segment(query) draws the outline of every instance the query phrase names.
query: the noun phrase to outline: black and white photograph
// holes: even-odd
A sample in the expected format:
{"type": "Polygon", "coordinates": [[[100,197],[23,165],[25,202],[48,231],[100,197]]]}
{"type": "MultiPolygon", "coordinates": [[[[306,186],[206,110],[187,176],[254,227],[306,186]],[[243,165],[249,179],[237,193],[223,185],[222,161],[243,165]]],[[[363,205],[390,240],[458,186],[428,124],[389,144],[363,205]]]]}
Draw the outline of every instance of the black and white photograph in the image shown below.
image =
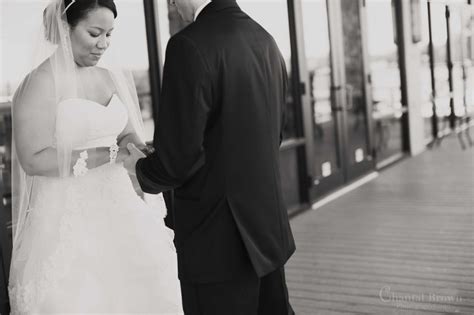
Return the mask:
{"type": "Polygon", "coordinates": [[[474,314],[474,3],[470,0],[0,0],[0,315],[67,314],[250,315],[374,315],[474,314]]]}

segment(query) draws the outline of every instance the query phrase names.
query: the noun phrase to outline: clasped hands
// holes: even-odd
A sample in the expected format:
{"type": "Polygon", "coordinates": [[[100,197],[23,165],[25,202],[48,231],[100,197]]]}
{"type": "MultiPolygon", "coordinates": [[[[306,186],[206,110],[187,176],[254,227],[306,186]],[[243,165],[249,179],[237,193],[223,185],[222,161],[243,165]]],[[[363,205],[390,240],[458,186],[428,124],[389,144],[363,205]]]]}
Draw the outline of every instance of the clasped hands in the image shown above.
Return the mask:
{"type": "Polygon", "coordinates": [[[132,175],[136,175],[136,164],[139,159],[144,158],[149,154],[153,153],[153,148],[148,147],[144,144],[140,145],[136,145],[132,143],[128,143],[126,147],[120,147],[117,158],[117,162],[123,162],[123,164],[128,173],[132,175]]]}

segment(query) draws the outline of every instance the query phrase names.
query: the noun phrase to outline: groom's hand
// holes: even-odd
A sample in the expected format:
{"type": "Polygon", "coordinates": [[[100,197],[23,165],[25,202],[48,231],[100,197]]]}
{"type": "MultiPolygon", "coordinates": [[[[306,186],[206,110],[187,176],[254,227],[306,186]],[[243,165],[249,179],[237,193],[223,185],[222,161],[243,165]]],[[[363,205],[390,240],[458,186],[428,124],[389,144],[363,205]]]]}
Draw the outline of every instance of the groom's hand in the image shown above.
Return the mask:
{"type": "Polygon", "coordinates": [[[136,164],[139,159],[146,157],[146,155],[136,147],[133,143],[126,144],[128,145],[126,146],[130,153],[130,156],[124,160],[124,166],[127,170],[129,174],[134,175],[136,175],[136,164]]]}

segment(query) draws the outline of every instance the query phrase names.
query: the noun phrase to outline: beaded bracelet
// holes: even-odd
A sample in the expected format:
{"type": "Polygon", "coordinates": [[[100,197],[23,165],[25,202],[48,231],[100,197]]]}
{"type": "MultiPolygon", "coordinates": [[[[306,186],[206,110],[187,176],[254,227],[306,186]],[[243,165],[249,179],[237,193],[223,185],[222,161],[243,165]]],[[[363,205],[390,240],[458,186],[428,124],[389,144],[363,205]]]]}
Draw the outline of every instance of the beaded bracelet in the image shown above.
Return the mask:
{"type": "Polygon", "coordinates": [[[119,150],[119,146],[117,144],[113,144],[109,149],[110,155],[109,153],[110,160],[110,164],[114,164],[116,161],[118,154],[119,150]]]}
{"type": "Polygon", "coordinates": [[[87,150],[82,152],[81,152],[79,157],[76,163],[73,167],[73,173],[75,177],[83,176],[87,174],[88,170],[87,167],[87,163],[88,155],[87,150]]]}

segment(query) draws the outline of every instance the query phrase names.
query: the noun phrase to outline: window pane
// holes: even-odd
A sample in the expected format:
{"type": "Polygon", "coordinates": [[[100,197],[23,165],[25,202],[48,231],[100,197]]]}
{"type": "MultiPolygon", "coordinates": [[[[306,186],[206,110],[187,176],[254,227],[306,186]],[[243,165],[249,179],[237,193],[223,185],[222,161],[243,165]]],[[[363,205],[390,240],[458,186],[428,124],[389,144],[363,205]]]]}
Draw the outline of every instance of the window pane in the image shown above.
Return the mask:
{"type": "Polygon", "coordinates": [[[167,3],[169,1],[158,1],[158,18],[159,34],[161,50],[160,51],[162,58],[162,62],[164,62],[166,47],[170,37],[178,32],[188,25],[189,23],[183,21],[177,12],[176,7],[167,3]]]}
{"type": "Polygon", "coordinates": [[[371,75],[372,111],[372,115],[374,123],[376,157],[379,162],[392,156],[401,153],[403,149],[402,130],[402,97],[400,69],[398,59],[398,39],[396,35],[395,11],[391,0],[367,0],[367,7],[368,51],[369,59],[369,66],[371,75]]]}
{"type": "Polygon", "coordinates": [[[158,15],[158,26],[160,42],[160,49],[161,59],[163,60],[165,55],[167,42],[169,41],[170,35],[170,23],[169,16],[168,1],[158,1],[157,5],[158,15]]]}
{"type": "Polygon", "coordinates": [[[338,156],[337,125],[335,117],[337,112],[333,111],[332,102],[336,101],[331,94],[331,81],[332,71],[330,57],[330,40],[328,20],[328,12],[326,0],[303,0],[302,5],[304,36],[304,43],[306,62],[309,78],[309,91],[312,114],[313,133],[314,145],[313,162],[315,175],[317,179],[329,176],[339,170],[341,166],[338,156]]]}
{"type": "Polygon", "coordinates": [[[143,1],[131,0],[115,0],[118,12],[118,16],[112,39],[112,45],[114,45],[116,50],[121,52],[120,57],[120,65],[126,69],[132,71],[136,86],[145,127],[146,142],[153,139],[154,126],[153,121],[153,104],[151,96],[151,92],[147,43],[145,17],[143,1]]]}
{"type": "Polygon", "coordinates": [[[0,97],[4,97],[12,96],[15,90],[21,81],[28,73],[31,69],[32,64],[32,52],[35,47],[41,31],[37,28],[42,22],[42,13],[44,9],[49,2],[48,0],[28,0],[24,1],[10,0],[1,0],[0,35],[0,97]],[[29,17],[27,18],[18,18],[20,17],[29,17]]]}

